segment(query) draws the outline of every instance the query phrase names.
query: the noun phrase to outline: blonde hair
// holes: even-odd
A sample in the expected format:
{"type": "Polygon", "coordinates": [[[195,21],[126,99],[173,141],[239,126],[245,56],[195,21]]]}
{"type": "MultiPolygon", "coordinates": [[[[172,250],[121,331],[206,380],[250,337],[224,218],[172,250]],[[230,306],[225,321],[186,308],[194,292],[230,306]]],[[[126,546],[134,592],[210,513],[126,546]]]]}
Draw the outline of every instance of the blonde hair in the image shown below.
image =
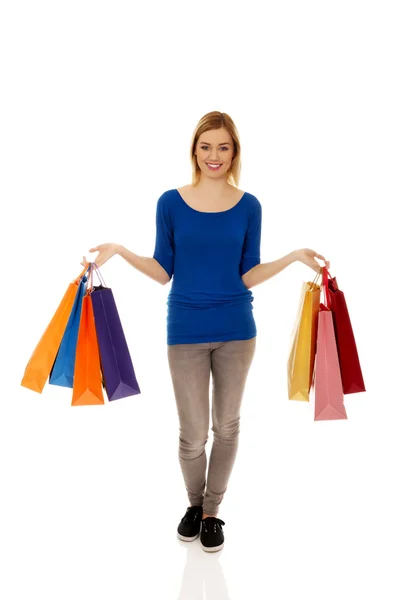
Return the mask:
{"type": "Polygon", "coordinates": [[[199,121],[196,127],[192,137],[190,152],[190,157],[192,168],[192,185],[195,187],[200,180],[200,176],[201,170],[197,163],[197,159],[195,153],[197,142],[201,134],[207,131],[221,128],[225,128],[231,136],[234,144],[234,153],[231,165],[227,175],[227,182],[238,188],[241,170],[241,147],[238,132],[232,118],[226,113],[222,113],[218,111],[212,111],[203,116],[199,121]]]}

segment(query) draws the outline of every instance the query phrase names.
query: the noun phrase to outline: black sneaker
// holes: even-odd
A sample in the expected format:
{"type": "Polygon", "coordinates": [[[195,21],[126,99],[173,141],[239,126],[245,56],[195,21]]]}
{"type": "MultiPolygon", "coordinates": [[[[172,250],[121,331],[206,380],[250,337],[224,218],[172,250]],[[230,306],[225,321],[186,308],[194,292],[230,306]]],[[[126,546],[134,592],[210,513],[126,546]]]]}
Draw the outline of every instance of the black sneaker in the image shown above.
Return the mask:
{"type": "Polygon", "coordinates": [[[216,517],[206,517],[206,519],[202,520],[201,525],[200,543],[203,550],[210,552],[218,551],[222,549],[224,545],[224,534],[222,529],[222,525],[225,525],[225,522],[220,519],[216,517]]]}
{"type": "Polygon", "coordinates": [[[184,541],[193,541],[198,538],[200,532],[201,522],[203,511],[203,506],[192,506],[188,507],[184,516],[181,520],[179,525],[177,531],[178,538],[184,541]]]}

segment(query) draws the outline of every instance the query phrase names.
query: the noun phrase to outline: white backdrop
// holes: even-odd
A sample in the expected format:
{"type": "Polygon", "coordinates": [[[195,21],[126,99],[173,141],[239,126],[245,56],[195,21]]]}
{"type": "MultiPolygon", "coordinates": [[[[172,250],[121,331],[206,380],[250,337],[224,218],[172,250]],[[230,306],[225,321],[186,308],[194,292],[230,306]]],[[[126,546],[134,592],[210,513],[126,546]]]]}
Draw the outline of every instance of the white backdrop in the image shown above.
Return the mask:
{"type": "MultiPolygon", "coordinates": [[[[0,447],[1,453],[1,596],[7,600],[30,598],[119,599],[239,600],[246,597],[284,599],[399,597],[398,565],[399,507],[398,477],[399,435],[398,341],[399,337],[397,258],[399,183],[399,25],[395,2],[222,2],[207,4],[188,2],[14,2],[1,8],[1,179],[3,262],[0,447]],[[166,301],[171,284],[163,287],[116,256],[103,266],[102,275],[114,294],[142,394],[100,406],[71,407],[71,390],[46,385],[42,396],[20,386],[25,366],[70,282],[81,272],[81,256],[100,243],[117,242],[143,257],[154,255],[156,199],[166,190],[190,183],[189,143],[198,119],[211,110],[226,112],[235,120],[241,138],[243,169],[239,187],[257,196],[263,207],[261,262],[270,262],[297,248],[309,247],[326,256],[346,298],[368,392],[344,397],[348,420],[314,423],[313,404],[287,400],[286,362],[302,281],[315,278],[312,270],[298,262],[252,290],[258,334],[257,347],[243,399],[239,451],[219,516],[225,523],[225,550],[212,556],[176,538],[176,528],[189,503],[178,461],[178,420],[166,354],[166,301]]],[[[206,451],[209,457],[212,441],[211,429],[206,451]]]]}

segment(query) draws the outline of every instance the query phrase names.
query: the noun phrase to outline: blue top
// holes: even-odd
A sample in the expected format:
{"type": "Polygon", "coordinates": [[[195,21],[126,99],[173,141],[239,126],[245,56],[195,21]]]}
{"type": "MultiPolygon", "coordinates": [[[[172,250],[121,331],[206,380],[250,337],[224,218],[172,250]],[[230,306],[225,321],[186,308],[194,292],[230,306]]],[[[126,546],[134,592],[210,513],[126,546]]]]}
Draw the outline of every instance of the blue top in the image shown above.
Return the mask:
{"type": "Polygon", "coordinates": [[[260,262],[260,247],[262,216],[262,208],[258,198],[245,191],[237,204],[228,210],[216,212],[203,212],[190,207],[175,188],[163,193],[158,200],[156,211],[156,242],[153,256],[173,279],[167,302],[167,345],[251,339],[257,334],[253,313],[253,296],[240,277],[260,262]]]}

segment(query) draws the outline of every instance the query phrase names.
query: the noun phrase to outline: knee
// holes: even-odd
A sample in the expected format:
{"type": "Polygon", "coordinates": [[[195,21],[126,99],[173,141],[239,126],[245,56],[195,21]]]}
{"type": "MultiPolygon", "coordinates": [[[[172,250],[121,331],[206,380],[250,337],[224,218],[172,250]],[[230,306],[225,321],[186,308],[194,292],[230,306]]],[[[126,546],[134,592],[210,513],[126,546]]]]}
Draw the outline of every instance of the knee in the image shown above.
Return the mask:
{"type": "Polygon", "coordinates": [[[205,448],[206,443],[208,439],[208,435],[200,437],[197,435],[185,435],[185,436],[181,434],[179,437],[179,445],[180,453],[185,455],[191,458],[195,458],[201,455],[205,448]]]}
{"type": "Polygon", "coordinates": [[[231,440],[235,440],[239,435],[240,431],[240,417],[228,423],[217,424],[219,423],[213,423],[212,430],[214,434],[214,439],[223,442],[225,441],[228,442],[231,440]]]}

